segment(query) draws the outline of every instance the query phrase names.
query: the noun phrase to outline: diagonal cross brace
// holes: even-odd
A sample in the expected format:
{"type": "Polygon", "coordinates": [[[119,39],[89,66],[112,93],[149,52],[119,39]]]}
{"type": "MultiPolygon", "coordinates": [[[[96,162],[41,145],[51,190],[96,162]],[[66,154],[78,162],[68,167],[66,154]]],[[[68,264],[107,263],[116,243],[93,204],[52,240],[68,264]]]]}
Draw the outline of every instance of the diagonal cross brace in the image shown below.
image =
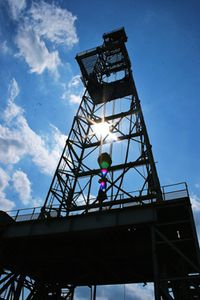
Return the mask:
{"type": "Polygon", "coordinates": [[[196,270],[197,273],[199,273],[200,271],[198,267],[181,251],[168,239],[167,239],[165,235],[161,233],[158,229],[155,229],[156,233],[166,242],[169,246],[183,258],[192,268],[196,270]]]}

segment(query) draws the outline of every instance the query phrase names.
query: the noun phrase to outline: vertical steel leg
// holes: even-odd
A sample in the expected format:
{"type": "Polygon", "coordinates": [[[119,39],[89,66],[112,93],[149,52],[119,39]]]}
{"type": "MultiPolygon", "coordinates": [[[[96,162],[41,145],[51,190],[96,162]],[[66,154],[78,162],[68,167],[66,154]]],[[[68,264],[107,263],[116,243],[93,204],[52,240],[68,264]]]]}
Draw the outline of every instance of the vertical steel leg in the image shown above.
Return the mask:
{"type": "Polygon", "coordinates": [[[154,290],[155,300],[160,300],[159,291],[159,286],[158,271],[158,267],[156,253],[156,243],[155,230],[153,224],[151,227],[152,246],[152,258],[153,264],[154,280],[154,290]]]}
{"type": "Polygon", "coordinates": [[[93,300],[96,300],[96,285],[94,285],[93,296],[93,300]]]}

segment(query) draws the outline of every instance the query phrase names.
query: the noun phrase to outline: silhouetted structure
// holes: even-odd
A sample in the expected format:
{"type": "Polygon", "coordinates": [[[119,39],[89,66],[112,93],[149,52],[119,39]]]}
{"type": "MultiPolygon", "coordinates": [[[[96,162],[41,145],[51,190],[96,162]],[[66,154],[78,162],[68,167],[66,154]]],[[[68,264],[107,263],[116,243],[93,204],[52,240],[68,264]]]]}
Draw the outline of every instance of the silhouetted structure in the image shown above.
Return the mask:
{"type": "MultiPolygon", "coordinates": [[[[33,209],[32,213],[19,211],[13,218],[2,212],[0,217],[1,233],[1,262],[0,299],[73,299],[74,287],[83,285],[92,286],[107,284],[154,282],[155,300],[181,300],[200,299],[200,272],[199,249],[187,186],[183,184],[161,188],[145,123],[131,69],[131,65],[125,44],[127,38],[124,28],[103,35],[103,45],[75,56],[81,70],[85,92],[74,120],[45,202],[40,211],[33,209]]],[[[94,299],[96,293],[94,288],[94,299]]]]}

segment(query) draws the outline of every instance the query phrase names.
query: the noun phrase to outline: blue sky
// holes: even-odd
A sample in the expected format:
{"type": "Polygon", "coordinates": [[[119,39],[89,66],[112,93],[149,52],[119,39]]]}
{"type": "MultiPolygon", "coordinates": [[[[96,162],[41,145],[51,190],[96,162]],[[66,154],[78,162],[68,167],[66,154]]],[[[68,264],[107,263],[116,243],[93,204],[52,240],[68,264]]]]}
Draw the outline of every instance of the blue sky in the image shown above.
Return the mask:
{"type": "MultiPolygon", "coordinates": [[[[77,110],[83,89],[78,66],[74,58],[78,52],[92,48],[102,43],[102,34],[124,25],[128,38],[127,48],[131,59],[133,72],[141,102],[162,186],[187,180],[195,214],[198,232],[200,223],[200,184],[199,139],[200,123],[199,119],[200,79],[200,2],[196,0],[169,0],[165,1],[147,0],[126,0],[122,1],[106,0],[81,1],[75,0],[40,1],[12,0],[1,0],[0,5],[0,164],[0,209],[8,210],[42,204],[47,192],[67,135],[70,129],[73,117],[77,110]]],[[[149,290],[139,288],[133,297],[130,292],[137,287],[127,286],[126,299],[134,300],[151,299],[149,290]]],[[[114,299],[113,287],[99,290],[98,300],[114,299]]],[[[84,290],[76,294],[77,299],[84,299],[84,290]]],[[[114,289],[120,294],[121,286],[114,289]]]]}

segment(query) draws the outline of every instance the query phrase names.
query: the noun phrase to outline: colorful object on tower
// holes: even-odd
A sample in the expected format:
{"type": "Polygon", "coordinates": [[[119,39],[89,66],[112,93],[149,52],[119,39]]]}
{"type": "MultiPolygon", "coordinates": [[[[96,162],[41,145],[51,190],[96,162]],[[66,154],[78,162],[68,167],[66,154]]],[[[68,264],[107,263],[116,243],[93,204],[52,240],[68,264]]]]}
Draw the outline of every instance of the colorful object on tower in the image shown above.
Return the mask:
{"type": "Polygon", "coordinates": [[[105,152],[101,154],[100,155],[98,159],[98,163],[101,169],[107,169],[111,166],[112,162],[112,160],[110,156],[107,152],[105,152]]]}
{"type": "Polygon", "coordinates": [[[107,182],[106,178],[101,178],[100,180],[99,178],[100,188],[102,191],[105,191],[107,186],[107,182]]]}
{"type": "Polygon", "coordinates": [[[101,178],[99,179],[100,187],[99,191],[101,195],[102,199],[101,200],[107,199],[106,192],[105,193],[107,186],[107,179],[106,177],[108,172],[108,168],[111,166],[112,162],[112,160],[109,154],[105,152],[105,153],[100,154],[100,156],[98,158],[98,163],[101,169],[101,178]]]}
{"type": "Polygon", "coordinates": [[[101,172],[102,176],[106,176],[108,172],[109,171],[105,168],[101,169],[101,172]]]}

